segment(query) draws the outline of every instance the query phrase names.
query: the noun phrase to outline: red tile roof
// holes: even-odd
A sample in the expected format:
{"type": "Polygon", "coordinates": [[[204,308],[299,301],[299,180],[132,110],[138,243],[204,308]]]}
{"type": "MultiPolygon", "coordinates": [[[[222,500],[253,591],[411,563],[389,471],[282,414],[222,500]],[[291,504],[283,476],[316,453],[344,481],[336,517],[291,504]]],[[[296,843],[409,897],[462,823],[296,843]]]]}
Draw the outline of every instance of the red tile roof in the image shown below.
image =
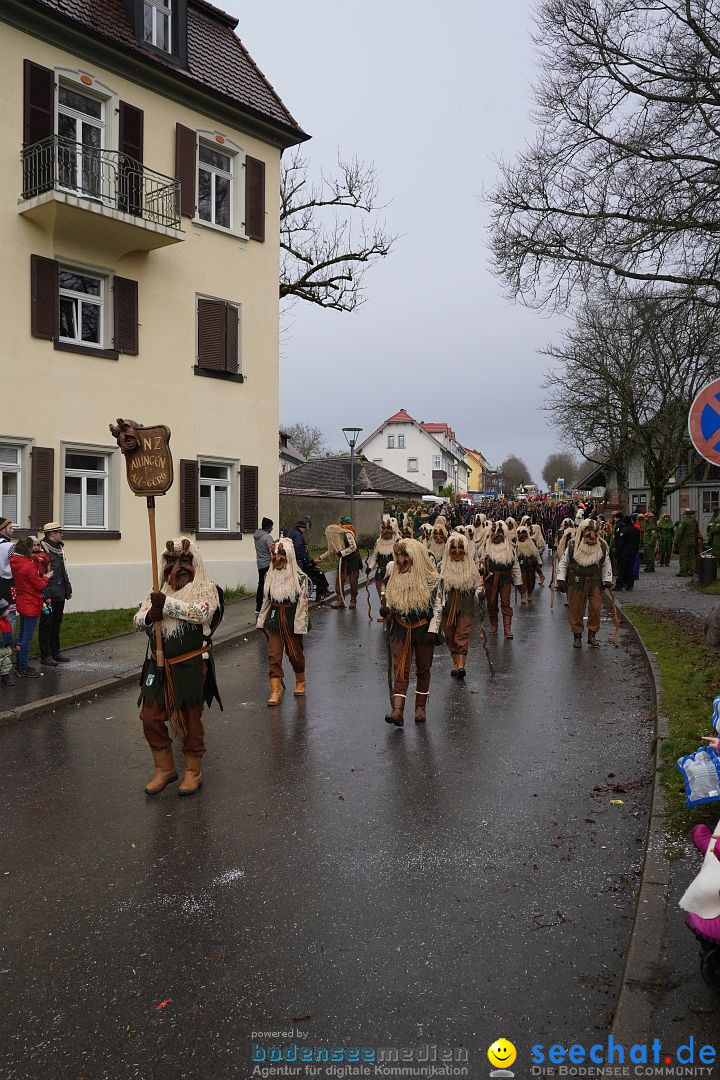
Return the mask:
{"type": "Polygon", "coordinates": [[[435,434],[440,433],[445,434],[454,441],[458,441],[453,429],[449,427],[446,423],[430,423],[420,422],[420,427],[429,433],[435,434]]]}
{"type": "Polygon", "coordinates": [[[415,422],[413,417],[411,417],[403,408],[395,414],[387,419],[384,423],[397,422],[415,422]]]}
{"type": "Polygon", "coordinates": [[[250,110],[297,132],[301,140],[307,137],[233,31],[238,21],[204,0],[188,0],[188,68],[180,68],[155,51],[149,52],[138,43],[122,0],[30,0],[31,5],[48,10],[62,19],[81,24],[95,36],[104,37],[175,73],[179,78],[193,82],[245,109],[250,110]]]}

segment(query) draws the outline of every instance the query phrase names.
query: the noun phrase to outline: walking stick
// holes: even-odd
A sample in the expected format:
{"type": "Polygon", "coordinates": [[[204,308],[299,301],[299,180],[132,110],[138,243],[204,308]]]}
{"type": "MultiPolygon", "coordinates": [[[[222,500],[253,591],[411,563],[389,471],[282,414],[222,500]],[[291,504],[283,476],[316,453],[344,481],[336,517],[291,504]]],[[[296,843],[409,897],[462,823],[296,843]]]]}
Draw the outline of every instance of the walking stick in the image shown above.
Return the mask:
{"type": "MultiPolygon", "coordinates": [[[[146,500],[148,514],[151,554],[151,564],[153,591],[160,592],[158,568],[155,511],[155,496],[148,496],[146,500]]],[[[154,626],[156,647],[156,664],[159,670],[163,670],[165,663],[160,622],[155,622],[154,626]]]]}
{"type": "Polygon", "coordinates": [[[613,616],[615,628],[615,633],[612,640],[612,644],[616,647],[619,647],[620,635],[620,625],[615,594],[612,585],[608,585],[608,590],[610,594],[612,605],[613,616]]]}
{"type": "Polygon", "coordinates": [[[487,642],[487,636],[484,628],[485,602],[484,598],[478,602],[478,628],[481,644],[485,654],[490,669],[491,677],[494,677],[495,671],[489,652],[487,642]]]}
{"type": "Polygon", "coordinates": [[[557,553],[556,548],[553,551],[553,557],[551,577],[551,611],[553,610],[555,594],[556,592],[556,575],[557,553]]]}

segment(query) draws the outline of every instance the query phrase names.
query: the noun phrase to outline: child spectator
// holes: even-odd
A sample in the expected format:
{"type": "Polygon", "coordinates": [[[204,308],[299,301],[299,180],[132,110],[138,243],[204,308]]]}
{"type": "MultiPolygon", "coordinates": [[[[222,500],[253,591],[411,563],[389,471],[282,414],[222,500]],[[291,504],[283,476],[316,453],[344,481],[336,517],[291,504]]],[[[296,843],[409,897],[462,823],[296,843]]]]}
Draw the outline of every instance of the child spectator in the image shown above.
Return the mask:
{"type": "Polygon", "coordinates": [[[8,600],[0,599],[0,685],[15,686],[12,676],[12,659],[14,644],[12,625],[8,616],[9,606],[8,600]]]}

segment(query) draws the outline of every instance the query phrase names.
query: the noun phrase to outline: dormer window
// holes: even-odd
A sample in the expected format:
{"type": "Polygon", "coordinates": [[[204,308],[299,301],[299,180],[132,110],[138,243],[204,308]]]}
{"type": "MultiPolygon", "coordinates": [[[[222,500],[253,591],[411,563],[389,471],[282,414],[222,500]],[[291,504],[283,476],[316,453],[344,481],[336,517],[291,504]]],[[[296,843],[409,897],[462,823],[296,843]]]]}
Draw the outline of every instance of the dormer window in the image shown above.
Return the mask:
{"type": "Polygon", "coordinates": [[[168,53],[172,52],[172,0],[144,0],[144,42],[168,53]]]}

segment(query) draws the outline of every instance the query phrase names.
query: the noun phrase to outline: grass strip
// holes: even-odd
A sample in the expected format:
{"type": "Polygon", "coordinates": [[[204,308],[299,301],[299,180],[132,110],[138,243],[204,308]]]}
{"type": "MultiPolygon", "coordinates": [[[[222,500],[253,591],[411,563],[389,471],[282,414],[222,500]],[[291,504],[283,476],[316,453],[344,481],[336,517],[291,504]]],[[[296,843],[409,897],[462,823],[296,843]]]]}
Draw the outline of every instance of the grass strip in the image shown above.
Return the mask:
{"type": "Polygon", "coordinates": [[[671,831],[684,834],[693,824],[703,821],[715,822],[719,816],[720,802],[691,809],[686,806],[683,780],[677,768],[677,759],[703,745],[701,736],[713,734],[711,723],[712,701],[720,691],[720,652],[707,647],[704,643],[701,625],[695,619],[638,605],[624,605],[624,609],[639,632],[647,648],[655,654],[662,678],[662,698],[659,704],[660,712],[668,718],[669,734],[662,747],[662,780],[666,796],[667,821],[671,831]]]}
{"type": "MultiPolygon", "coordinates": [[[[107,609],[90,612],[64,612],[61,633],[61,645],[63,650],[128,633],[133,631],[133,619],[138,607],[131,608],[107,609]]],[[[225,604],[246,598],[253,594],[243,586],[225,589],[225,604]]],[[[38,638],[36,633],[31,650],[31,656],[39,656],[38,638]]]]}

